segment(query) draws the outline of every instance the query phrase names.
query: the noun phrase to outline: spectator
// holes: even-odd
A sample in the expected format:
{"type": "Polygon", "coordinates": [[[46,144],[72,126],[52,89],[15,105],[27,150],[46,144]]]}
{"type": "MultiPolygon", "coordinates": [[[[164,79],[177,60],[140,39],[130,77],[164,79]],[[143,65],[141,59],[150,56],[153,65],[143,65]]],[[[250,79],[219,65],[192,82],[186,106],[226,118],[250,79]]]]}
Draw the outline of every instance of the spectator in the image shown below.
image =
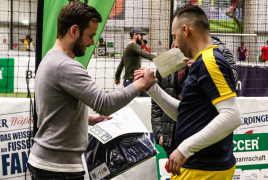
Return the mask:
{"type": "Polygon", "coordinates": [[[142,44],[141,48],[145,51],[150,52],[150,48],[149,48],[145,45],[147,45],[147,40],[143,40],[142,43],[142,44]]]}
{"type": "Polygon", "coordinates": [[[19,40],[24,43],[24,47],[23,50],[26,51],[35,51],[34,46],[34,44],[32,38],[31,39],[30,35],[28,35],[24,38],[20,38],[19,40]]]}
{"type": "Polygon", "coordinates": [[[260,62],[266,62],[268,59],[268,41],[267,39],[267,44],[264,46],[262,48],[261,53],[262,51],[261,58],[262,56],[262,61],[260,62]]]}
{"type": "Polygon", "coordinates": [[[241,61],[246,61],[246,60],[248,57],[248,53],[247,49],[244,45],[244,42],[241,42],[241,46],[239,47],[238,48],[237,52],[237,56],[240,62],[241,61]]]}
{"type": "MultiPolygon", "coordinates": [[[[120,84],[120,76],[122,72],[124,66],[125,66],[125,70],[124,81],[123,85],[125,87],[132,83],[134,79],[134,71],[140,68],[141,68],[141,57],[151,60],[157,56],[151,54],[148,52],[141,49],[142,42],[144,33],[143,33],[141,28],[133,28],[130,33],[130,36],[131,40],[124,51],[123,56],[115,74],[115,83],[116,85],[120,84]]],[[[141,97],[149,97],[147,93],[143,91],[138,95],[141,97]]]]}

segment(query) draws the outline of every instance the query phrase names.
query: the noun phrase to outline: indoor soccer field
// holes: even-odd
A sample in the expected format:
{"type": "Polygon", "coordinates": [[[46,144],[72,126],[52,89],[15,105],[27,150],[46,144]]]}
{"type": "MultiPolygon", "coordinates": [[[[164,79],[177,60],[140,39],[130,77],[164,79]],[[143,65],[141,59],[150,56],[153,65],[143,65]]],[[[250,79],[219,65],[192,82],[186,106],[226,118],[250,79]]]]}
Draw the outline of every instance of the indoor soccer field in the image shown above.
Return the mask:
{"type": "MultiPolygon", "coordinates": [[[[210,26],[211,43],[218,45],[221,53],[228,51],[228,57],[233,60],[236,72],[232,72],[236,78],[234,90],[242,113],[242,124],[233,131],[233,153],[236,160],[236,166],[232,180],[263,180],[268,179],[268,146],[266,141],[268,137],[268,19],[268,0],[263,0],[0,0],[0,180],[31,180],[30,174],[27,163],[37,129],[37,118],[35,90],[37,89],[35,81],[37,72],[46,70],[38,67],[47,54],[57,41],[57,17],[63,6],[79,1],[85,5],[94,7],[99,13],[102,19],[94,36],[94,45],[87,46],[83,56],[74,56],[97,86],[101,88],[106,95],[116,91],[120,92],[125,88],[127,83],[134,80],[134,75],[128,76],[129,71],[124,60],[129,44],[134,42],[131,34],[141,34],[140,44],[135,41],[140,51],[145,51],[153,57],[157,57],[173,48],[176,41],[172,27],[174,15],[178,9],[188,4],[199,6],[206,15],[210,26]]],[[[153,106],[151,97],[144,97],[140,94],[127,104],[143,125],[150,144],[159,152],[111,175],[113,180],[171,180],[171,174],[165,168],[168,158],[165,150],[156,141],[156,136],[154,120],[152,116],[153,106]]],[[[84,179],[92,180],[111,179],[104,176],[92,176],[93,170],[89,168],[87,155],[83,154],[82,158],[85,171],[84,179]]],[[[137,55],[138,63],[142,67],[151,67],[155,73],[159,67],[151,57],[151,59],[137,55]]],[[[175,81],[172,74],[178,72],[177,65],[173,64],[171,68],[172,72],[167,76],[167,87],[175,81]]],[[[161,87],[171,96],[179,97],[173,84],[172,88],[161,87]]],[[[97,114],[94,108],[88,107],[89,114],[97,114]]],[[[93,104],[100,102],[97,95],[93,104]]],[[[161,132],[165,124],[160,122],[161,132]]],[[[114,100],[114,106],[121,104],[114,100]]],[[[184,73],[184,81],[189,76],[184,73]]],[[[121,126],[116,121],[113,126],[121,126]]],[[[180,85],[183,92],[184,83],[180,85]]],[[[47,94],[48,98],[54,94],[47,94]]],[[[92,135],[93,130],[87,134],[92,135]]],[[[137,70],[136,67],[128,68],[137,70]]],[[[159,114],[164,113],[160,109],[159,114]]],[[[170,134],[176,132],[172,130],[170,134]]],[[[78,126],[74,125],[74,129],[78,126]]]]}

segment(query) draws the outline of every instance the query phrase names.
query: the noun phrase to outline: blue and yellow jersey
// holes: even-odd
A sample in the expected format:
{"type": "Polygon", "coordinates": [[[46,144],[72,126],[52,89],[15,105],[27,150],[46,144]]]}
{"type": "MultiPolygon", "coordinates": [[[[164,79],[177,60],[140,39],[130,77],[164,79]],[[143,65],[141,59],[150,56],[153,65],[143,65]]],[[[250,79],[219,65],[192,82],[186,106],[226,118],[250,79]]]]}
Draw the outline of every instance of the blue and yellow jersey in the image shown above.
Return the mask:
{"type": "MultiPolygon", "coordinates": [[[[197,54],[194,58],[195,62],[191,66],[188,76],[184,83],[182,94],[182,100],[179,106],[179,115],[177,121],[176,131],[175,133],[177,146],[186,139],[203,129],[208,124],[219,114],[214,105],[229,98],[236,96],[235,81],[231,67],[220,51],[216,46],[210,46],[197,54]]],[[[183,167],[193,169],[207,170],[216,171],[230,169],[236,162],[233,153],[233,134],[230,135],[218,142],[196,153],[187,160],[183,167]]]]}

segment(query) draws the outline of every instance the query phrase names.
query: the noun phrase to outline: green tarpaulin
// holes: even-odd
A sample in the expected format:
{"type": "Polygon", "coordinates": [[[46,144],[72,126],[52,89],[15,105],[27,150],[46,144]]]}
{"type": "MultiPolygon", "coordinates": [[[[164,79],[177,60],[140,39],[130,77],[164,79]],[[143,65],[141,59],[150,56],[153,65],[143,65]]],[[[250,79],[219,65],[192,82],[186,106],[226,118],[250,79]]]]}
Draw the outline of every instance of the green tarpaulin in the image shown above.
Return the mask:
{"type": "MultiPolygon", "coordinates": [[[[52,48],[56,40],[57,26],[57,18],[58,14],[63,6],[69,3],[69,1],[67,0],[45,0],[44,3],[43,30],[42,47],[42,59],[48,51],[52,48]]],[[[101,34],[109,15],[112,8],[114,4],[115,0],[89,0],[87,5],[89,5],[97,9],[97,10],[101,15],[103,19],[102,23],[99,24],[99,26],[97,34],[94,38],[95,42],[98,42],[98,40],[101,34]]],[[[87,49],[85,56],[77,58],[76,59],[83,64],[84,67],[87,67],[95,47],[96,46],[92,46],[87,49]]],[[[82,0],[80,1],[83,2],[82,0]]]]}

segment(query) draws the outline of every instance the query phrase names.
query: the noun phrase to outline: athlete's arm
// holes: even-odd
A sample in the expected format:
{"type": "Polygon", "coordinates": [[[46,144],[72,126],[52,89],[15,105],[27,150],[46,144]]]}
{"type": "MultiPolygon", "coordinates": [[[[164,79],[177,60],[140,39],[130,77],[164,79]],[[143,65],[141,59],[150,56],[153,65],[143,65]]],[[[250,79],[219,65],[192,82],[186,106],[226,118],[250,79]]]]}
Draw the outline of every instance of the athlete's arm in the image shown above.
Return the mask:
{"type": "Polygon", "coordinates": [[[180,101],[174,98],[169,95],[163,90],[160,88],[158,84],[154,84],[147,92],[154,100],[162,109],[165,113],[175,121],[177,121],[178,114],[178,109],[180,101]]]}
{"type": "Polygon", "coordinates": [[[133,43],[133,49],[134,51],[137,55],[147,59],[151,60],[156,57],[156,56],[142,49],[141,48],[138,44],[133,43]]]}
{"type": "Polygon", "coordinates": [[[178,147],[179,151],[187,158],[188,158],[194,154],[194,153],[199,151],[213,144],[214,144],[223,139],[230,134],[239,126],[242,124],[242,117],[240,107],[238,103],[237,97],[232,97],[230,98],[225,100],[217,103],[214,105],[219,113],[207,126],[197,133],[188,138],[181,143],[178,147]]]}

